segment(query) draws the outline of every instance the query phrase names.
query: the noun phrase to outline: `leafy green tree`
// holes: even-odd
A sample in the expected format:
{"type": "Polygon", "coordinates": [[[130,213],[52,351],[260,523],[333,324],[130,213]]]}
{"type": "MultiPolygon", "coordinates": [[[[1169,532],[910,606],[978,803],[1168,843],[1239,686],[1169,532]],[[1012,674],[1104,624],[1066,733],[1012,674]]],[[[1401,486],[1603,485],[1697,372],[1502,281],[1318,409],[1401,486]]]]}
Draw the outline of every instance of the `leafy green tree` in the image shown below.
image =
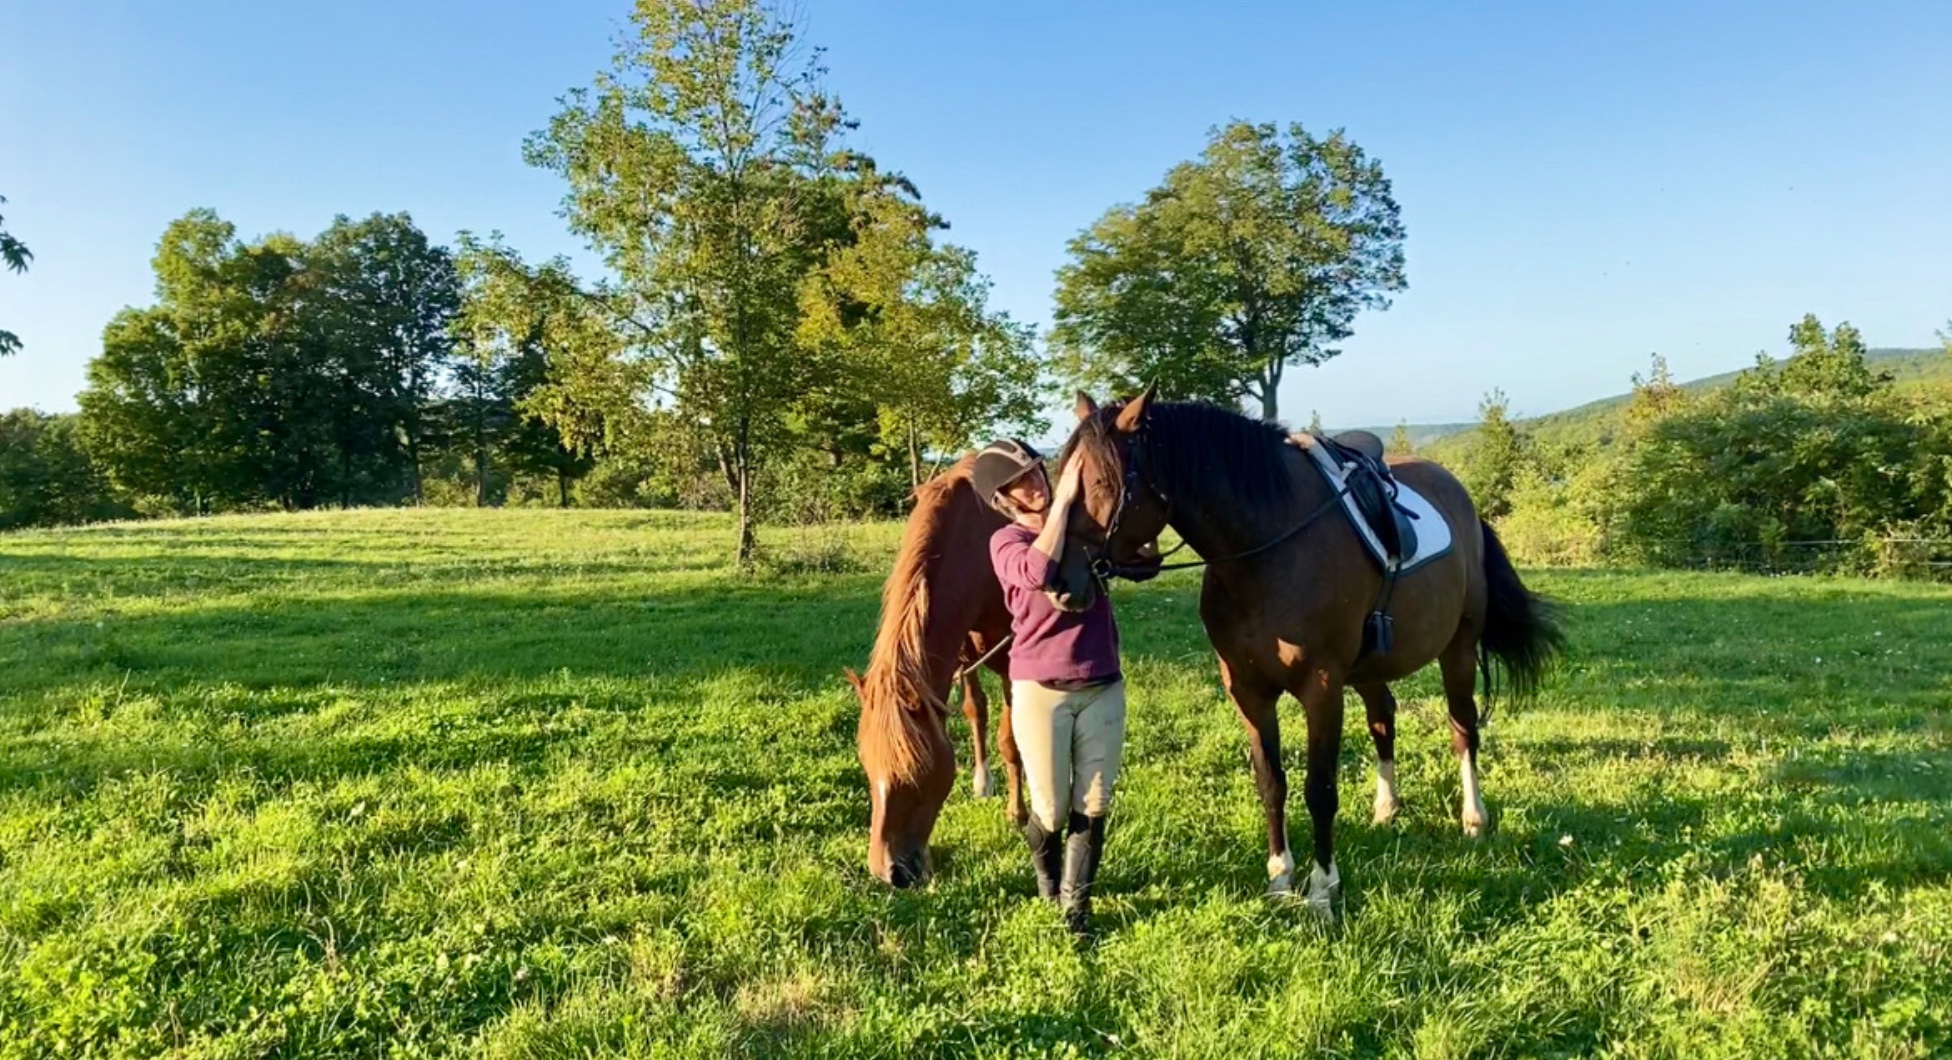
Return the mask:
{"type": "Polygon", "coordinates": [[[305,251],[307,310],[322,360],[309,368],[327,377],[333,389],[333,445],[339,457],[338,492],[341,504],[389,500],[404,494],[418,501],[422,496],[421,472],[427,431],[422,416],[452,358],[451,326],[459,307],[460,281],[451,253],[428,240],[407,214],[377,214],[355,221],[340,215],[305,251]]]}
{"type": "Polygon", "coordinates": [[[1513,490],[1523,469],[1526,455],[1526,441],[1509,415],[1509,400],[1501,389],[1494,389],[1479,404],[1480,421],[1475,442],[1461,476],[1482,516],[1487,519],[1501,518],[1510,512],[1513,490]]]}
{"type": "Polygon", "coordinates": [[[1116,206],[1070,243],[1071,261],[1059,270],[1052,342],[1064,372],[1081,385],[1127,393],[1150,381],[1178,396],[1234,403],[1252,397],[1266,420],[1279,419],[1278,388],[1287,366],[1320,363],[1336,355],[1362,309],[1387,309],[1390,295],[1406,287],[1401,215],[1381,166],[1338,130],[1318,139],[1296,123],[1286,127],[1237,121],[1213,130],[1201,159],[1176,166],[1140,204],[1116,206]]]}
{"type": "MultiPolygon", "coordinates": [[[[923,451],[955,451],[971,445],[978,436],[1012,429],[1033,432],[1045,426],[1036,419],[1044,367],[1034,352],[1029,330],[987,309],[988,282],[978,273],[973,252],[951,245],[937,245],[930,234],[942,224],[919,205],[904,182],[879,180],[870,172],[850,186],[853,216],[848,240],[839,244],[804,293],[801,340],[838,366],[835,391],[869,405],[881,452],[903,454],[911,488],[921,483],[923,451]]],[[[841,424],[829,423],[824,433],[836,433],[841,424]]]]}
{"type": "Polygon", "coordinates": [[[86,454],[80,443],[76,416],[50,415],[23,408],[0,415],[0,530],[34,526],[68,525],[126,517],[135,513],[115,498],[107,479],[86,454]]]}
{"type": "MultiPolygon", "coordinates": [[[[16,237],[7,232],[4,227],[4,217],[0,217],[0,263],[16,274],[25,272],[33,256],[30,250],[16,237]]],[[[10,355],[18,350],[21,344],[17,336],[10,331],[0,329],[0,356],[10,355]]],[[[8,200],[0,195],[0,205],[8,200]]]]}
{"type": "Polygon", "coordinates": [[[463,453],[473,475],[476,504],[498,503],[512,475],[545,475],[554,481],[558,505],[569,506],[571,485],[588,471],[607,443],[606,422],[631,413],[632,386],[611,387],[592,408],[563,386],[591,382],[589,373],[570,370],[579,356],[597,366],[612,364],[613,334],[561,260],[532,269],[494,238],[485,243],[464,232],[457,262],[465,290],[455,325],[458,348],[442,418],[450,449],[463,453]]]}
{"type": "Polygon", "coordinates": [[[1815,400],[1859,400],[1878,391],[1892,382],[1889,375],[1869,367],[1866,347],[1858,330],[1845,322],[1828,332],[1813,314],[1806,314],[1790,331],[1791,356],[1780,362],[1758,353],[1757,364],[1739,375],[1734,387],[1748,394],[1784,395],[1815,400]]]}
{"type": "Polygon", "coordinates": [[[88,446],[119,487],[165,510],[196,512],[265,505],[304,509],[322,504],[391,503],[415,494],[422,410],[443,362],[456,284],[444,250],[430,246],[403,215],[353,223],[341,219],[313,244],[279,233],[248,244],[210,210],[195,210],[169,225],[155,255],[156,305],[122,310],[104,332],[102,353],[89,366],[89,386],[80,397],[88,446]]]}
{"type": "Polygon", "coordinates": [[[648,380],[708,432],[738,504],[738,562],[750,565],[755,553],[752,508],[754,474],[786,437],[787,415],[817,370],[796,343],[801,285],[825,250],[809,239],[821,203],[814,184],[836,164],[832,140],[846,123],[838,104],[820,90],[818,53],[801,60],[792,28],[758,0],[639,0],[611,68],[590,88],[573,90],[547,129],[530,137],[526,153],[531,163],[563,174],[570,186],[564,209],[572,227],[602,253],[618,284],[605,298],[620,317],[639,324],[630,353],[649,368],[648,380]]]}
{"type": "Polygon", "coordinates": [[[1386,444],[1386,454],[1391,455],[1411,455],[1415,454],[1415,448],[1408,431],[1406,423],[1400,421],[1393,431],[1386,444]]]}

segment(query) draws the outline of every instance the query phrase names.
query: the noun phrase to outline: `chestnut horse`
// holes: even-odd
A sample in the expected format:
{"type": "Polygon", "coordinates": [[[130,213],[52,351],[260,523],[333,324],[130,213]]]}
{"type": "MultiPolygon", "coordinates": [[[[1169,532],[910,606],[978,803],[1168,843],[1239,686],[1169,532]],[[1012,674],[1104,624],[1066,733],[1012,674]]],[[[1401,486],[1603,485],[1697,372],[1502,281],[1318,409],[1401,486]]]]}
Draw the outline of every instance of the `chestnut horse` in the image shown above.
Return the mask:
{"type": "Polygon", "coordinates": [[[1249,733],[1250,753],[1267,822],[1269,893],[1292,893],[1295,867],[1285,828],[1287,786],[1276,705],[1284,691],[1303,704],[1308,739],[1304,797],[1312,819],[1314,860],[1305,894],[1310,907],[1329,917],[1341,883],[1333,856],[1333,827],[1339,801],[1336,780],[1347,686],[1362,696],[1379,759],[1376,816],[1384,820],[1395,811],[1393,754],[1396,704],[1388,684],[1438,661],[1461,778],[1463,831],[1476,837],[1487,822],[1476,771],[1481,717],[1474,698],[1480,666],[1489,686],[1495,669],[1518,697],[1533,694],[1565,646],[1553,606],[1523,587],[1493,529],[1480,519],[1466,490],[1447,470],[1425,459],[1391,459],[1391,474],[1431,502],[1450,526],[1452,549],[1398,577],[1391,594],[1394,643],[1380,654],[1361,656],[1365,620],[1379,600],[1382,573],[1339,508],[1338,495],[1282,428],[1210,404],[1157,402],[1149,391],[1137,398],[1101,409],[1079,393],[1077,426],[1062,457],[1084,461],[1082,498],[1074,526],[1114,567],[1131,561],[1169,525],[1206,563],[1200,610],[1226,689],[1249,733]]]}
{"type": "MultiPolygon", "coordinates": [[[[926,848],[932,829],[955,781],[955,757],[946,729],[947,698],[960,666],[971,667],[960,679],[973,742],[972,790],[981,798],[992,790],[987,755],[987,703],[974,662],[998,647],[1010,633],[1010,618],[989,560],[989,537],[1004,524],[1003,517],[977,498],[969,477],[973,457],[967,457],[919,488],[893,570],[883,588],[880,623],[866,675],[846,672],[863,706],[857,732],[859,757],[869,782],[872,809],[868,859],[870,870],[883,881],[902,888],[924,880],[931,870],[926,848]]],[[[1003,677],[1005,708],[1001,713],[998,740],[1007,780],[1005,813],[1014,824],[1024,820],[1020,759],[1011,732],[1008,707],[1008,651],[998,649],[983,664],[1003,677]]]]}

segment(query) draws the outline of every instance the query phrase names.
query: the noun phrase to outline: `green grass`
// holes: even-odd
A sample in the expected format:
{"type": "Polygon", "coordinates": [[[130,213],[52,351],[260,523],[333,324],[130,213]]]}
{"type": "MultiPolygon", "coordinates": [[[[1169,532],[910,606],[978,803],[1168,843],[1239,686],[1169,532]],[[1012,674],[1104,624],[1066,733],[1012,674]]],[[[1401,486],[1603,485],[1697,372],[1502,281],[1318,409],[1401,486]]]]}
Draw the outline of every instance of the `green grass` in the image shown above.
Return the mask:
{"type": "MultiPolygon", "coordinates": [[[[1924,585],[1703,575],[1535,572],[1534,584],[1569,603],[1575,662],[1538,705],[1499,710],[1485,752],[1493,834],[1466,842],[1453,823],[1458,787],[1433,674],[1402,686],[1401,820],[1387,829],[1367,823],[1372,757],[1353,706],[1343,762],[1345,917],[1331,928],[1262,895],[1264,844],[1241,734],[1218,689],[1187,574],[1119,593],[1133,691],[1130,746],[1103,877],[1101,944],[1078,950],[1031,891],[1028,862],[997,801],[971,801],[963,779],[935,836],[939,879],[926,891],[890,894],[863,870],[866,793],[853,754],[854,705],[838,671],[865,661],[894,526],[849,532],[857,573],[787,573],[747,583],[722,568],[728,528],[716,518],[642,513],[364,512],[222,519],[0,536],[0,1056],[1367,1056],[1924,1056],[1952,1048],[1952,590],[1924,585]]],[[[832,537],[775,533],[785,571],[839,567],[832,537]]],[[[1295,759],[1295,839],[1307,844],[1295,759]]]]}

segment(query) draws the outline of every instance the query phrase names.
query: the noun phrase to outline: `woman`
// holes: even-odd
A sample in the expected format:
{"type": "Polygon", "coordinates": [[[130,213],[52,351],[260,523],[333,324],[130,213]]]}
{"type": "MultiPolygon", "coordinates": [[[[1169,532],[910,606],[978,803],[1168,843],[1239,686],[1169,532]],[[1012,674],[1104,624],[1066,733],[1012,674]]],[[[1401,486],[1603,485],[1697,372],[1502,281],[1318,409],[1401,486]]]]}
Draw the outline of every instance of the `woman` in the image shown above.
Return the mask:
{"type": "Polygon", "coordinates": [[[1068,465],[1053,493],[1038,453],[1020,441],[1000,441],[982,450],[972,469],[972,482],[978,494],[1011,521],[990,538],[991,560],[1011,614],[1014,639],[1011,650],[1012,720],[1032,807],[1025,829],[1041,897],[1058,900],[1073,933],[1089,933],[1090,896],[1104,846],[1106,818],[1122,756],[1126,711],[1117,630],[1108,598],[1100,592],[1083,611],[1064,610],[1052,596],[1050,584],[1064,550],[1067,524],[1079,491],[1078,462],[1068,465]]]}

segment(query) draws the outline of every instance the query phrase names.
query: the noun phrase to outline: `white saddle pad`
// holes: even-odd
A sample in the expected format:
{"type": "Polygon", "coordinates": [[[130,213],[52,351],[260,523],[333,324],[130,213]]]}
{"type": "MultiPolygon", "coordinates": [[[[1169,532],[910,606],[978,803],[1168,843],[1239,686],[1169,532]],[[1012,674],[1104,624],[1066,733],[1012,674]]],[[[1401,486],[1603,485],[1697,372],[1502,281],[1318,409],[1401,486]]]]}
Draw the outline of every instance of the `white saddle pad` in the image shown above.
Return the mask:
{"type": "MultiPolygon", "coordinates": [[[[1418,543],[1414,554],[1405,558],[1398,569],[1400,573],[1406,573],[1448,552],[1452,545],[1452,532],[1447,520],[1429,501],[1406,484],[1397,479],[1396,504],[1411,514],[1418,543]]],[[[1384,547],[1360,511],[1352,493],[1344,491],[1341,495],[1343,513],[1379,566],[1388,566],[1384,547]]],[[[1315,465],[1333,489],[1343,490],[1347,473],[1324,448],[1313,444],[1309,436],[1301,435],[1296,440],[1312,458],[1315,465]]]]}

